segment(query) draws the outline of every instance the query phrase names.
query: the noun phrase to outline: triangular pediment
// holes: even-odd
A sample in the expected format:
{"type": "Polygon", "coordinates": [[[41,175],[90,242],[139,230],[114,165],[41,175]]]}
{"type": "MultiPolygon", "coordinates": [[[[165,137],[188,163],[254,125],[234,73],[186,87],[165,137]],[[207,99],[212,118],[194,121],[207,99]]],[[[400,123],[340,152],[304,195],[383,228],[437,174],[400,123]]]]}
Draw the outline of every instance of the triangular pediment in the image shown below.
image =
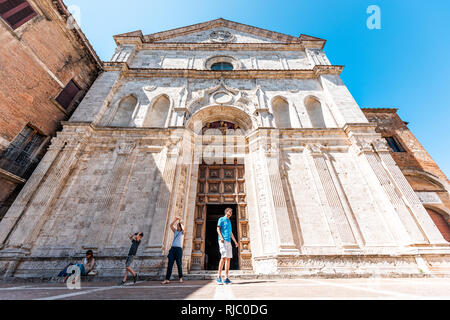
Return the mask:
{"type": "Polygon", "coordinates": [[[170,30],[156,33],[145,36],[145,40],[149,42],[175,42],[194,43],[223,42],[246,43],[293,43],[300,42],[300,38],[292,36],[235,22],[220,18],[218,19],[185,27],[170,30]]]}
{"type": "Polygon", "coordinates": [[[243,24],[221,18],[205,22],[188,26],[150,34],[143,36],[142,31],[135,31],[114,36],[117,44],[130,41],[137,41],[143,43],[165,44],[174,43],[197,43],[201,44],[214,43],[262,44],[291,44],[308,43],[322,48],[326,41],[322,39],[310,36],[304,35],[297,37],[264,29],[243,24]]]}
{"type": "Polygon", "coordinates": [[[259,36],[247,33],[224,27],[218,27],[214,28],[208,29],[163,40],[154,42],[159,43],[282,43],[282,42],[270,38],[264,37],[259,36]]]}

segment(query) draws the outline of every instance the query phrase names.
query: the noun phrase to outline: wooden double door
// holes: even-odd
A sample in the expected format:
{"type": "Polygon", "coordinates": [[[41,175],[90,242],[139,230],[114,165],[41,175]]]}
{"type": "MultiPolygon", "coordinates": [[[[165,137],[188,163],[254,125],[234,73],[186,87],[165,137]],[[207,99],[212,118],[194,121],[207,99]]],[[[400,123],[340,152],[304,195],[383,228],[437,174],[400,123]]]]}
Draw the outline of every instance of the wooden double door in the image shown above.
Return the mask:
{"type": "Polygon", "coordinates": [[[191,260],[191,270],[216,270],[220,259],[220,255],[218,247],[217,223],[218,219],[224,215],[224,210],[229,207],[233,209],[233,215],[231,219],[234,234],[239,244],[239,248],[235,248],[233,243],[233,256],[230,269],[251,270],[252,268],[247,206],[246,199],[245,176],[244,164],[240,164],[235,161],[234,164],[204,164],[199,165],[197,190],[196,205],[194,223],[194,231],[193,248],[191,260]]]}

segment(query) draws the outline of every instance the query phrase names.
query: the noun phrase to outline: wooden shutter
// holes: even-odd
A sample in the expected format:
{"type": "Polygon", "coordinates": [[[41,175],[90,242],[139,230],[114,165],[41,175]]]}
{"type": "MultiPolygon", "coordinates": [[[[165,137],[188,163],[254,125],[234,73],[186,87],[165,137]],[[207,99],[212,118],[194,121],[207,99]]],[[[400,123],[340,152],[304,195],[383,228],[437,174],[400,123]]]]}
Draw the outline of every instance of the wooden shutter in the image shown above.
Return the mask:
{"type": "Polygon", "coordinates": [[[75,83],[71,80],[61,92],[55,100],[65,109],[68,109],[73,100],[80,90],[75,83]]]}
{"type": "Polygon", "coordinates": [[[25,0],[0,0],[0,16],[14,29],[19,27],[37,15],[29,3],[25,0]]]}

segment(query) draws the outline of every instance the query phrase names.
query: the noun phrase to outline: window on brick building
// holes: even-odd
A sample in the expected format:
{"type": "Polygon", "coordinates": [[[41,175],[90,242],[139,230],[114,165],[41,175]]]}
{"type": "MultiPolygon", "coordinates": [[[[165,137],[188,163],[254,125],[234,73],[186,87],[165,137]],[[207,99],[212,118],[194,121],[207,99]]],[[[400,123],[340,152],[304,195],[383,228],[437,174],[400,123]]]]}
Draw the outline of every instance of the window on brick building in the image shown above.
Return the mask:
{"type": "Polygon", "coordinates": [[[75,83],[72,79],[61,92],[55,100],[65,109],[67,110],[76,96],[80,91],[80,89],[75,83]]]}
{"type": "Polygon", "coordinates": [[[394,137],[385,137],[386,140],[390,148],[393,152],[405,152],[405,151],[401,145],[394,137]]]}
{"type": "Polygon", "coordinates": [[[12,27],[10,28],[16,29],[37,15],[37,14],[26,0],[0,0],[0,16],[12,27]]]}
{"type": "Polygon", "coordinates": [[[36,156],[36,152],[47,137],[41,133],[35,128],[29,125],[27,125],[15,138],[4,151],[0,154],[0,168],[21,177],[25,176],[30,168],[40,160],[36,156]]]}

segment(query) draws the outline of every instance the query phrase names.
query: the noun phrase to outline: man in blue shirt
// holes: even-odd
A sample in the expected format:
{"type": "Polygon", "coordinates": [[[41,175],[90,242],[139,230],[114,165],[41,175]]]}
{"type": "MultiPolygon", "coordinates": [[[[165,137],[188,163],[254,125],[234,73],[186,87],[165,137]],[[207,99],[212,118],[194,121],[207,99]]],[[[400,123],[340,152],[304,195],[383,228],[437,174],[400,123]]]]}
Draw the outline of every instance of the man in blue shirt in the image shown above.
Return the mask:
{"type": "Polygon", "coordinates": [[[232,284],[228,277],[229,275],[230,261],[232,257],[232,253],[231,238],[238,248],[238,243],[235,238],[232,232],[232,227],[230,219],[232,215],[232,209],[228,207],[225,211],[225,215],[218,220],[217,229],[219,245],[221,259],[219,264],[218,277],[216,281],[219,285],[226,284],[232,284]],[[225,264],[226,278],[223,282],[221,275],[224,264],[225,264]]]}

